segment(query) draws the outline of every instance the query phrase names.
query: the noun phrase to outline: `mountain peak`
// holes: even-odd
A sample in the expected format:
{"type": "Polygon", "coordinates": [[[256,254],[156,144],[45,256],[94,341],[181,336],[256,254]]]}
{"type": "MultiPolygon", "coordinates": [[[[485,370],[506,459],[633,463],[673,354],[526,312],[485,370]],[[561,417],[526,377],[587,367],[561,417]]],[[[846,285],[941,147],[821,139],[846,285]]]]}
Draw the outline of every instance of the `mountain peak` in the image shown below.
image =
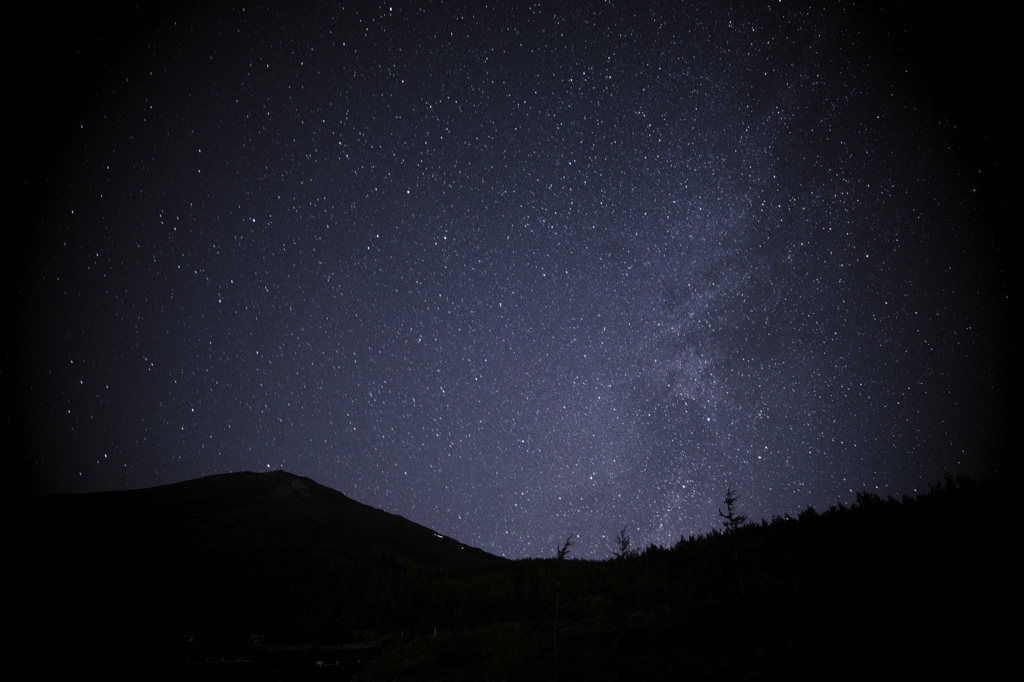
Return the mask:
{"type": "Polygon", "coordinates": [[[45,496],[37,499],[39,515],[47,536],[67,534],[67,542],[115,546],[126,542],[183,553],[202,552],[229,553],[278,548],[351,559],[367,555],[394,555],[420,564],[440,567],[494,562],[503,560],[401,517],[361,503],[305,477],[279,470],[261,473],[246,471],[215,475],[149,489],[81,495],[45,496]]]}

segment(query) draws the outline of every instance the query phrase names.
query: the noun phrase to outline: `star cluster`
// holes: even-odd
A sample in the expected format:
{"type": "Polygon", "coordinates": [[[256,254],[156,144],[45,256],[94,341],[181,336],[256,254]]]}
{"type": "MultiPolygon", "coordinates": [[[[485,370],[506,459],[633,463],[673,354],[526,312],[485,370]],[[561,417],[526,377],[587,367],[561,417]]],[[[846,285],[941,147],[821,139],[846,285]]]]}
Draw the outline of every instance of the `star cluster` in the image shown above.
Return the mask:
{"type": "Polygon", "coordinates": [[[713,529],[727,486],[740,490],[743,510],[754,519],[852,500],[860,489],[897,496],[921,492],[944,473],[992,474],[1000,424],[1004,303],[985,212],[952,125],[898,50],[851,8],[814,9],[794,3],[436,3],[159,9],[132,24],[133,33],[96,58],[41,182],[17,292],[24,308],[18,337],[26,467],[37,491],[72,492],[152,486],[225,471],[286,469],[491,552],[511,557],[550,555],[570,531],[580,556],[605,557],[623,525],[640,546],[713,529]]]}

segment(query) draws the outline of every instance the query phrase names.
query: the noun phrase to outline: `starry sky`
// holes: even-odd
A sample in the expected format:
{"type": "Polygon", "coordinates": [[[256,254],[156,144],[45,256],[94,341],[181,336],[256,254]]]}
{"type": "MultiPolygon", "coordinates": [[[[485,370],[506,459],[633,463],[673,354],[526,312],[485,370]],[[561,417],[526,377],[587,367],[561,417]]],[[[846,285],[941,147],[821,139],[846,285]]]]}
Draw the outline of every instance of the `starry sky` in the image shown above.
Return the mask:
{"type": "Polygon", "coordinates": [[[572,556],[606,558],[622,526],[640,547],[722,527],[717,512],[730,485],[753,520],[854,500],[860,490],[901,497],[951,474],[993,475],[1008,426],[1009,263],[1003,225],[1002,95],[987,88],[999,42],[978,53],[976,33],[992,21],[948,18],[938,34],[903,10],[829,2],[827,8],[772,2],[345,3],[169,5],[153,10],[119,7],[64,17],[34,30],[43,54],[16,77],[22,112],[17,136],[19,238],[9,249],[7,380],[18,405],[7,418],[18,465],[33,492],[81,492],[149,487],[217,473],[284,469],[507,558],[551,555],[571,531],[578,537],[572,556]]]}

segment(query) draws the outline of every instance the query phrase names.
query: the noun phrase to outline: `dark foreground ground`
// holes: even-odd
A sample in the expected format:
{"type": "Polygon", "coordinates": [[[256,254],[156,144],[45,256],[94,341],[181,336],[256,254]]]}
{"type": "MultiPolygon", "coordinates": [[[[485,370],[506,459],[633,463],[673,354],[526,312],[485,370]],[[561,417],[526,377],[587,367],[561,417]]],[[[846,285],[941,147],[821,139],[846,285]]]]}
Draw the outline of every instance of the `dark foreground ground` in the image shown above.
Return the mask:
{"type": "MultiPolygon", "coordinates": [[[[997,672],[1015,649],[1006,617],[1015,613],[1017,571],[1011,570],[1010,491],[1003,483],[950,479],[916,500],[884,500],[862,493],[856,505],[753,524],[599,562],[549,559],[504,561],[452,542],[444,549],[387,551],[371,542],[360,549],[316,538],[339,533],[327,510],[331,497],[284,473],[276,479],[260,479],[254,496],[233,489],[231,504],[200,502],[192,489],[188,504],[219,504],[229,523],[214,514],[152,518],[144,505],[121,498],[92,507],[77,500],[36,500],[32,532],[17,539],[20,597],[28,595],[27,607],[15,611],[14,657],[29,660],[34,669],[77,675],[97,672],[111,678],[439,680],[806,679],[916,678],[997,672]],[[257,513],[276,520],[278,531],[268,534],[243,521],[257,513]],[[287,532],[292,522],[310,532],[287,532]]],[[[378,531],[392,548],[407,533],[416,547],[418,532],[397,516],[398,534],[381,518],[378,531]]]]}

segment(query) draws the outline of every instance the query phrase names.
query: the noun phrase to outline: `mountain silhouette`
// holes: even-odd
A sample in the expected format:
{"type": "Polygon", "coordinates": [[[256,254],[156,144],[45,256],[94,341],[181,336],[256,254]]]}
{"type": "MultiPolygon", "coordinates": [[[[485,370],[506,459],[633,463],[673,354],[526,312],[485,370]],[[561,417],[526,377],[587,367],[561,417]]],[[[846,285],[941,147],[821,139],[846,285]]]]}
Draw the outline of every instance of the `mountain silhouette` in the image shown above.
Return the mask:
{"type": "Polygon", "coordinates": [[[115,654],[125,660],[160,658],[152,650],[180,640],[185,633],[203,632],[205,642],[226,633],[274,632],[279,639],[307,637],[311,631],[344,633],[346,624],[360,621],[402,595],[400,589],[405,575],[448,575],[450,571],[484,569],[509,562],[394,514],[362,504],[307,478],[277,471],[216,475],[150,489],[36,497],[28,501],[17,542],[23,573],[15,577],[30,596],[14,616],[21,625],[22,649],[44,658],[59,649],[62,660],[92,661],[115,654]]]}
{"type": "Polygon", "coordinates": [[[244,472],[218,475],[147,489],[37,498],[36,520],[50,539],[61,535],[66,545],[134,549],[154,547],[181,552],[219,551],[288,550],[353,559],[359,556],[387,554],[427,566],[450,567],[503,560],[403,518],[361,503],[312,480],[282,471],[263,473],[244,472]]]}

